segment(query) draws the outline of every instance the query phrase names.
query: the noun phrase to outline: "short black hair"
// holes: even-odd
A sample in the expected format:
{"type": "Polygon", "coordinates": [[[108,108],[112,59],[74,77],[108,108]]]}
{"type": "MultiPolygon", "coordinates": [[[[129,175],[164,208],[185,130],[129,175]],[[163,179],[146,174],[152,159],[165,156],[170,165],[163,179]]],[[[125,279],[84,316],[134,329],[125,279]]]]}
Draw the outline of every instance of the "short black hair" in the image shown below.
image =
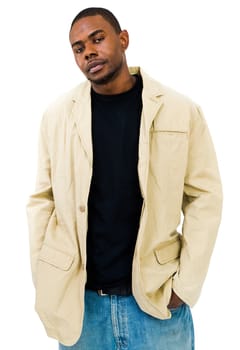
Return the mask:
{"type": "Polygon", "coordinates": [[[122,31],[119,23],[117,19],[113,14],[112,12],[107,9],[99,7],[89,7],[79,12],[75,18],[73,19],[70,30],[71,30],[73,26],[76,22],[82,18],[90,16],[94,16],[99,15],[103,17],[106,21],[110,23],[110,24],[113,28],[118,34],[122,31]]]}

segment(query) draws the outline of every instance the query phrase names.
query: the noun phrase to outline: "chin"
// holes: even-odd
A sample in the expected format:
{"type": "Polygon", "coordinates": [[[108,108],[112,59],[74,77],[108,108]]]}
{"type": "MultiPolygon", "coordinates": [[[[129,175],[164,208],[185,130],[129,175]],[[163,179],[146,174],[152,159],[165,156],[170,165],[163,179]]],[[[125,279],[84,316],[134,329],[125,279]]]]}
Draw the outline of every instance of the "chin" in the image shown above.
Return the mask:
{"type": "Polygon", "coordinates": [[[89,80],[90,82],[95,84],[96,85],[103,85],[107,84],[110,80],[106,77],[102,77],[100,78],[91,79],[91,77],[89,80]]]}
{"type": "Polygon", "coordinates": [[[91,82],[97,85],[104,85],[108,83],[113,81],[118,75],[121,69],[121,66],[123,65],[118,65],[120,66],[114,69],[115,70],[110,70],[110,71],[106,73],[101,75],[101,71],[99,75],[96,74],[96,77],[89,76],[88,79],[91,82]]]}

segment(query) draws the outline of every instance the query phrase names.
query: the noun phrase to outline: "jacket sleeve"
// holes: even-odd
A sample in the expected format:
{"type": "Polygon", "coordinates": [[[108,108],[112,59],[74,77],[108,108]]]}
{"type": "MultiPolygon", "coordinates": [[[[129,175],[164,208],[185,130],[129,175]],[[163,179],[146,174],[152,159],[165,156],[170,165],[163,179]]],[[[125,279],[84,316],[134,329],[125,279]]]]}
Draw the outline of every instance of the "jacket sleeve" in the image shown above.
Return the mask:
{"type": "Polygon", "coordinates": [[[185,302],[191,306],[195,304],[200,294],[203,282],[206,276],[217,233],[220,222],[222,205],[222,191],[221,184],[215,152],[207,126],[201,111],[199,107],[194,106],[193,108],[189,138],[189,152],[184,187],[183,202],[182,209],[184,217],[182,231],[182,246],[179,269],[174,277],[173,284],[173,289],[185,302]]]}
{"type": "Polygon", "coordinates": [[[41,124],[39,139],[39,145],[38,166],[35,193],[31,195],[27,206],[27,214],[29,230],[30,242],[30,252],[32,275],[34,286],[36,283],[36,269],[39,252],[40,252],[43,242],[48,223],[54,209],[54,201],[51,183],[51,166],[46,131],[44,117],[41,124]]]}

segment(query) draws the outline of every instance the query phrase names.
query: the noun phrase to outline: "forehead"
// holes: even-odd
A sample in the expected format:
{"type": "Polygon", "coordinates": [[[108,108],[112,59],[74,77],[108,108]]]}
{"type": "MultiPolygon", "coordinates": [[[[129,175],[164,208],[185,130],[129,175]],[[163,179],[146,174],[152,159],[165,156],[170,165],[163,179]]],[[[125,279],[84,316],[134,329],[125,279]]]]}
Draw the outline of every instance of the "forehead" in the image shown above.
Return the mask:
{"type": "Polygon", "coordinates": [[[97,30],[102,30],[106,32],[114,32],[113,28],[108,21],[107,21],[100,15],[96,15],[94,16],[90,16],[79,19],[73,26],[70,32],[70,40],[71,42],[75,40],[76,39],[83,39],[88,36],[93,32],[97,30]]]}

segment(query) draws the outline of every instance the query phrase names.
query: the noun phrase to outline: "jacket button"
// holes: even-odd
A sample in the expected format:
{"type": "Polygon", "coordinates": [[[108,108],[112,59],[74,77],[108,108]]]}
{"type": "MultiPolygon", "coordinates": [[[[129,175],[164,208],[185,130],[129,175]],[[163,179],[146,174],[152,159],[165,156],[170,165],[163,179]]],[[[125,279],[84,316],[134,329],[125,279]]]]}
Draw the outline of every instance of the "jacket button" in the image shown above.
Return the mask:
{"type": "Polygon", "coordinates": [[[84,213],[86,209],[87,208],[83,205],[82,204],[79,208],[81,213],[84,213]]]}

